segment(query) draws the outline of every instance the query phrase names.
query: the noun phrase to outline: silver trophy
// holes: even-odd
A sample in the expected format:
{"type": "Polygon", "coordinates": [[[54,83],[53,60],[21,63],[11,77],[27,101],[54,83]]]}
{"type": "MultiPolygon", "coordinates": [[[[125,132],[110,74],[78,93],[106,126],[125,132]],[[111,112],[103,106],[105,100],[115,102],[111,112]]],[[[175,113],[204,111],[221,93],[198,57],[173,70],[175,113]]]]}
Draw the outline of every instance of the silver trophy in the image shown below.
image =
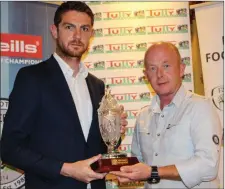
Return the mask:
{"type": "Polygon", "coordinates": [[[98,115],[100,131],[102,137],[104,141],[107,146],[108,150],[107,154],[103,154],[103,159],[112,158],[127,157],[126,153],[122,153],[117,150],[116,147],[121,136],[120,131],[120,125],[121,114],[122,112],[120,107],[117,102],[113,97],[111,94],[111,90],[107,87],[106,86],[105,94],[103,97],[101,103],[100,101],[100,106],[98,110],[98,115]]]}

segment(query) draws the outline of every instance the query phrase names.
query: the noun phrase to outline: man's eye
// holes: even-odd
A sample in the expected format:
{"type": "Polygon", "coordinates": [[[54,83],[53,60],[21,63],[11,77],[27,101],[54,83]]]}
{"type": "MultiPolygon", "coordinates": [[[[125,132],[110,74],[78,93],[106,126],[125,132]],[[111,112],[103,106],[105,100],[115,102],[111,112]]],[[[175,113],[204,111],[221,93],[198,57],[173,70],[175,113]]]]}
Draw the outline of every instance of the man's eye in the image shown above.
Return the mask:
{"type": "Polygon", "coordinates": [[[87,27],[83,27],[82,29],[83,31],[88,32],[89,30],[89,28],[87,27]]]}
{"type": "Polygon", "coordinates": [[[169,66],[170,65],[166,64],[165,63],[164,68],[169,68],[169,66]]]}
{"type": "Polygon", "coordinates": [[[156,68],[154,67],[150,67],[150,71],[155,72],[156,70],[156,68]]]}
{"type": "Polygon", "coordinates": [[[69,25],[65,27],[67,28],[65,29],[71,30],[73,27],[69,25]]]}

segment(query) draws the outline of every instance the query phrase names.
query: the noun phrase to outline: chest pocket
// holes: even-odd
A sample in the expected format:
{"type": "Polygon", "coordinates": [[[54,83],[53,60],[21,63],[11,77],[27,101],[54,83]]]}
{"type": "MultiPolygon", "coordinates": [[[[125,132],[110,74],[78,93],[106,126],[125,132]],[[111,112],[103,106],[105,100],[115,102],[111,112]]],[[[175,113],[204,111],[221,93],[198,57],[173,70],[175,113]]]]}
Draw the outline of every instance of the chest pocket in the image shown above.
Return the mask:
{"type": "Polygon", "coordinates": [[[186,157],[192,154],[193,152],[193,146],[191,138],[190,127],[191,121],[189,117],[183,117],[179,122],[175,123],[170,123],[165,130],[162,142],[162,145],[167,152],[168,153],[172,154],[177,156],[177,155],[186,157]]]}
{"type": "Polygon", "coordinates": [[[150,133],[148,123],[150,125],[149,120],[147,125],[146,121],[145,123],[145,121],[140,121],[138,129],[138,133],[139,143],[141,149],[140,149],[143,155],[143,156],[147,156],[147,151],[148,153],[151,148],[152,150],[152,130],[150,133]]]}

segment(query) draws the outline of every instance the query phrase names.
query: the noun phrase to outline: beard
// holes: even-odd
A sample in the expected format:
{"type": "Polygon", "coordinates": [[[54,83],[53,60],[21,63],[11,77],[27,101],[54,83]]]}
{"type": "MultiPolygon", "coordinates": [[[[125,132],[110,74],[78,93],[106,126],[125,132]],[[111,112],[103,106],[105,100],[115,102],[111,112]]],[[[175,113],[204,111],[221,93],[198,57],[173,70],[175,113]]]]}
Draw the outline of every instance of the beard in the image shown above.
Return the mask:
{"type": "Polygon", "coordinates": [[[83,43],[77,40],[72,41],[68,43],[68,46],[66,46],[61,42],[60,41],[58,38],[56,41],[57,48],[64,57],[75,58],[81,58],[84,53],[87,49],[83,43]]]}

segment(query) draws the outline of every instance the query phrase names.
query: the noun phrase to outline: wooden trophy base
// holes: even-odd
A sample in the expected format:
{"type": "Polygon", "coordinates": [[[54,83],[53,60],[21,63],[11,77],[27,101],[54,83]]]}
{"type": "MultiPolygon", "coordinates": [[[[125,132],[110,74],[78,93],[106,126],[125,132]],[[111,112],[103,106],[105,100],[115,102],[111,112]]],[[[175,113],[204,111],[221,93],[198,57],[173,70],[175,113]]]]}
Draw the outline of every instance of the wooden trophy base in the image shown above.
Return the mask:
{"type": "Polygon", "coordinates": [[[90,165],[92,166],[91,167],[95,172],[102,173],[106,173],[112,171],[120,171],[120,167],[128,165],[133,165],[140,162],[138,160],[136,157],[123,157],[121,158],[116,158],[100,159],[94,163],[90,165]]]}

